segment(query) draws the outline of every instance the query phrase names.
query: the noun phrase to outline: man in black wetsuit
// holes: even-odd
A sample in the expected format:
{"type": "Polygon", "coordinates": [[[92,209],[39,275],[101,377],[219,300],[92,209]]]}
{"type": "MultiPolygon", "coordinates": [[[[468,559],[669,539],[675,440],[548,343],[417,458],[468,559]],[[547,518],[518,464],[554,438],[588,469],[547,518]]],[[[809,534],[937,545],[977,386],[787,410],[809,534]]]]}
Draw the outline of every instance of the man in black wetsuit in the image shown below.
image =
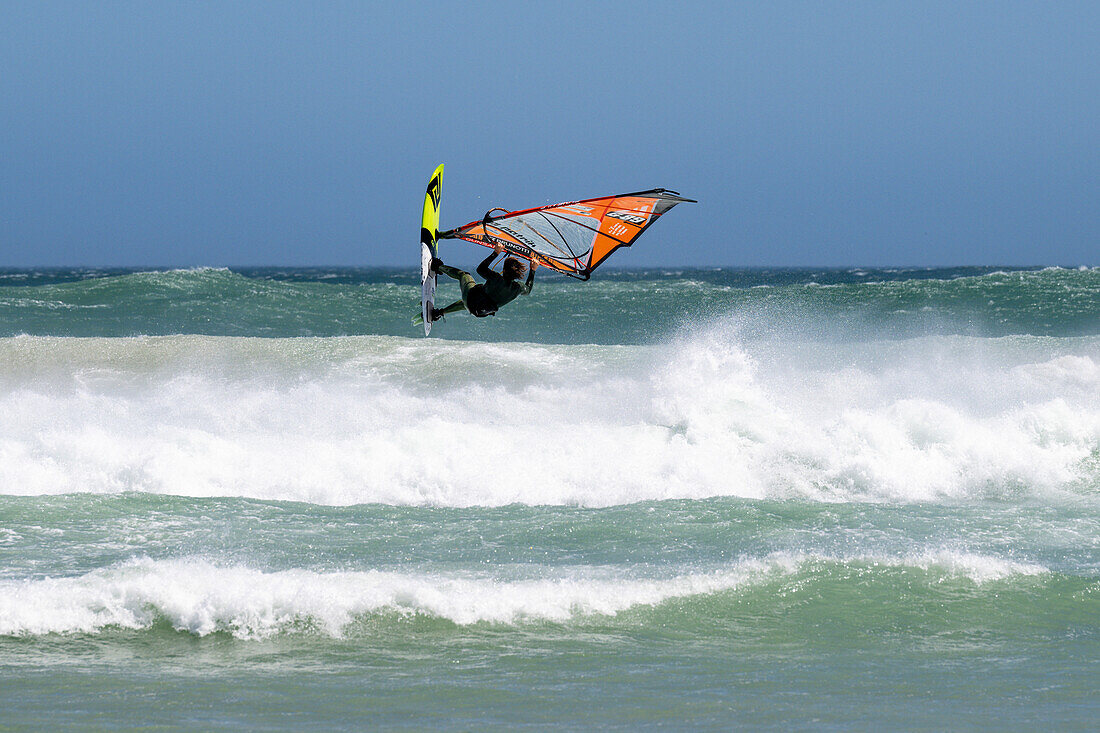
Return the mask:
{"type": "Polygon", "coordinates": [[[477,274],[485,279],[485,284],[477,284],[472,275],[460,269],[448,266],[438,259],[432,261],[432,270],[449,276],[459,281],[462,298],[441,310],[433,309],[432,320],[437,320],[445,314],[465,310],[477,317],[493,316],[499,308],[513,300],[521,294],[525,295],[531,293],[537,262],[531,261],[526,282],[522,285],[518,282],[524,268],[520,260],[513,257],[506,258],[500,275],[489,267],[504,250],[503,245],[497,245],[493,252],[477,267],[477,274]]]}

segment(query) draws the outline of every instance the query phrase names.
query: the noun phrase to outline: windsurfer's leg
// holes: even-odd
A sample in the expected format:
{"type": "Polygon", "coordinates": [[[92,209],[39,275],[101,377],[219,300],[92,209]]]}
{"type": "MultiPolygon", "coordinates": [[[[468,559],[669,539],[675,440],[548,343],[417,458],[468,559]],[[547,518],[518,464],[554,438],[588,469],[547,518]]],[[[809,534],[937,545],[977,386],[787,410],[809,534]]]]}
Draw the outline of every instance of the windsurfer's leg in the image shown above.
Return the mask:
{"type": "MultiPolygon", "coordinates": [[[[459,280],[462,299],[459,303],[466,303],[468,292],[477,285],[476,279],[469,273],[459,269],[444,265],[442,265],[437,268],[439,272],[446,274],[451,277],[459,280]]],[[[448,309],[452,308],[456,304],[453,304],[443,311],[450,312],[448,309]]]]}
{"type": "Polygon", "coordinates": [[[435,268],[437,272],[445,274],[454,279],[461,281],[463,275],[469,276],[470,275],[461,269],[442,264],[440,264],[435,268]]]}
{"type": "Polygon", "coordinates": [[[466,309],[465,303],[460,299],[449,305],[441,310],[436,310],[435,313],[440,314],[446,314],[461,311],[465,311],[466,309]]]}
{"type": "Polygon", "coordinates": [[[462,272],[462,276],[459,278],[462,300],[466,302],[468,294],[471,288],[475,287],[477,283],[474,277],[470,274],[466,272],[462,272]]]}
{"type": "Polygon", "coordinates": [[[469,290],[477,284],[475,279],[471,274],[460,269],[443,264],[439,261],[438,264],[433,263],[435,271],[445,274],[459,281],[461,290],[462,298],[441,310],[436,310],[435,314],[440,315],[460,311],[467,310],[466,300],[469,290]]]}

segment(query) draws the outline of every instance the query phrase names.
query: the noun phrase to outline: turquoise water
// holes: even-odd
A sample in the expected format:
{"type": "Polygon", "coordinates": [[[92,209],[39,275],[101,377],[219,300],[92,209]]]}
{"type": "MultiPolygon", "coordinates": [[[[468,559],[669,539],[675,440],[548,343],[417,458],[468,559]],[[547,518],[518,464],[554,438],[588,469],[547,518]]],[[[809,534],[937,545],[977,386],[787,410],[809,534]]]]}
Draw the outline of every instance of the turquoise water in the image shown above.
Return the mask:
{"type": "Polygon", "coordinates": [[[0,727],[365,728],[658,727],[1091,729],[1100,707],[1100,269],[752,270],[622,271],[582,284],[540,274],[535,291],[490,319],[449,317],[425,340],[409,322],[418,305],[415,273],[381,270],[0,271],[0,727]]]}

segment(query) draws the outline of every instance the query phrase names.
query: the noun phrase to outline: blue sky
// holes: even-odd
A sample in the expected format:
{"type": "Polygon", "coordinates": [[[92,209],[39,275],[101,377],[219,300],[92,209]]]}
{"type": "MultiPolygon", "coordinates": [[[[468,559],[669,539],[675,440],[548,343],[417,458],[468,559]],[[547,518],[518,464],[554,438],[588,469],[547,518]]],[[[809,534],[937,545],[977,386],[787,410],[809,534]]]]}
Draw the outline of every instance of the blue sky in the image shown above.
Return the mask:
{"type": "Polygon", "coordinates": [[[652,187],[672,188],[701,202],[679,207],[611,262],[616,265],[807,265],[1100,264],[1100,4],[1065,2],[623,3],[5,2],[0,14],[0,266],[79,265],[414,265],[424,184],[437,162],[447,163],[441,221],[448,228],[479,217],[491,206],[515,208],[652,187]]]}

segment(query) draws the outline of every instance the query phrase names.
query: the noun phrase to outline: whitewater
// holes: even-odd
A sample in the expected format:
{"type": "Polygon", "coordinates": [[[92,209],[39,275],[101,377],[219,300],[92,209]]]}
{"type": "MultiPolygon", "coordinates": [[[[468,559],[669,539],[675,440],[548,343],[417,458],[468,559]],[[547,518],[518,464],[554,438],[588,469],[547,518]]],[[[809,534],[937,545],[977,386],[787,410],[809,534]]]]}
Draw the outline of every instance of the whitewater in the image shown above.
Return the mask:
{"type": "Polygon", "coordinates": [[[17,336],[0,341],[3,424],[0,428],[0,483],[10,495],[139,492],[192,496],[232,496],[329,504],[430,504],[442,506],[498,506],[512,503],[605,506],[639,501],[723,496],[851,501],[1045,497],[1095,486],[1100,477],[1094,457],[1100,441],[1100,339],[930,337],[843,345],[741,343],[736,328],[720,322],[657,346],[490,344],[370,336],[292,339],[178,336],[101,339],[17,336]],[[484,480],[515,457],[524,470],[504,469],[503,481],[484,480]]]}
{"type": "Polygon", "coordinates": [[[87,722],[77,711],[104,713],[121,704],[130,725],[201,725],[202,711],[281,728],[295,720],[345,730],[372,724],[456,728],[558,721],[575,728],[614,724],[773,727],[795,718],[841,727],[878,723],[936,728],[981,725],[995,716],[1007,729],[1046,724],[1085,728],[1096,716],[1100,637],[1100,271],[1091,268],[615,271],[585,284],[539,274],[534,292],[488,320],[449,316],[427,340],[415,333],[416,273],[400,269],[208,269],[163,271],[13,270],[0,272],[0,687],[8,724],[87,722]],[[106,689],[162,704],[117,703],[106,689]],[[61,706],[43,690],[63,689],[61,706]]]}

